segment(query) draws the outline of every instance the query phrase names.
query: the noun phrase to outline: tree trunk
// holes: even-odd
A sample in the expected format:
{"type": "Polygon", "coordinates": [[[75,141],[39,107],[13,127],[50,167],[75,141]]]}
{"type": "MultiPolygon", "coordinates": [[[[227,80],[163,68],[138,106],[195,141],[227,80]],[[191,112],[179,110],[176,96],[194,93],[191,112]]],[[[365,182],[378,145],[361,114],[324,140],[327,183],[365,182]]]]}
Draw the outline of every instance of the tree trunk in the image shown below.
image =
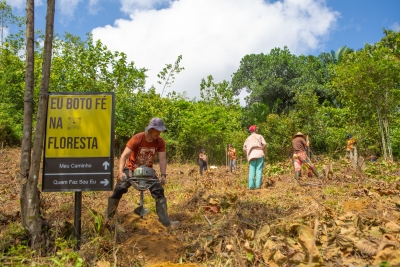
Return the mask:
{"type": "Polygon", "coordinates": [[[355,170],[357,170],[358,162],[358,155],[357,146],[355,146],[352,153],[353,153],[352,164],[352,168],[355,170]]]}
{"type": "Polygon", "coordinates": [[[392,151],[390,135],[389,122],[387,116],[385,116],[385,119],[383,121],[383,125],[385,130],[386,138],[387,141],[386,141],[388,153],[389,160],[392,161],[393,161],[393,155],[392,151]]]}
{"type": "Polygon", "coordinates": [[[39,104],[37,116],[35,135],[33,148],[32,159],[28,180],[25,186],[26,186],[24,203],[21,202],[21,205],[24,205],[25,214],[24,215],[29,233],[32,239],[32,247],[37,241],[41,241],[42,220],[40,216],[39,205],[39,192],[37,186],[40,166],[42,155],[45,126],[46,113],[47,109],[49,83],[52,52],[52,46],[54,26],[55,0],[48,0],[47,3],[46,29],[44,47],[44,56],[42,68],[42,78],[40,92],[39,104]]]}
{"type": "Polygon", "coordinates": [[[379,108],[380,107],[377,107],[377,111],[379,127],[381,132],[382,144],[384,158],[386,161],[388,157],[387,152],[387,148],[385,138],[385,134],[384,129],[383,122],[379,108]]]}
{"type": "MultiPolygon", "coordinates": [[[[383,124],[386,136],[386,141],[388,152],[389,160],[392,161],[393,161],[393,155],[392,151],[390,135],[389,122],[387,111],[387,109],[386,108],[384,113],[383,120],[383,124]]],[[[386,107],[390,106],[389,103],[389,91],[387,87],[386,86],[385,95],[385,105],[386,107]]]]}
{"type": "MultiPolygon", "coordinates": [[[[34,0],[27,0],[26,5],[26,64],[25,83],[24,106],[24,118],[23,133],[21,147],[20,172],[19,178],[21,187],[20,199],[21,211],[21,220],[24,228],[30,233],[32,229],[30,228],[31,219],[27,210],[26,209],[27,205],[25,203],[29,201],[27,196],[28,194],[28,177],[31,159],[32,126],[33,108],[34,75],[34,0]]],[[[32,217],[36,219],[36,216],[32,217]]]]}

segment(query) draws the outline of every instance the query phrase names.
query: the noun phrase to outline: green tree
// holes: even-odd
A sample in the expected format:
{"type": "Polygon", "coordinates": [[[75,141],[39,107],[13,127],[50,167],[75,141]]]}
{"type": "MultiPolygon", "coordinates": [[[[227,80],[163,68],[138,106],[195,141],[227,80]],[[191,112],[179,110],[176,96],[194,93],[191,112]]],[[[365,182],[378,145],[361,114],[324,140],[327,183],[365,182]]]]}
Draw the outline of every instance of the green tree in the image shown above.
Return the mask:
{"type": "Polygon", "coordinates": [[[174,64],[175,65],[170,64],[166,64],[162,71],[160,71],[160,72],[157,76],[160,80],[157,82],[160,84],[164,84],[161,95],[162,97],[166,87],[171,87],[175,80],[175,75],[180,73],[185,68],[179,66],[180,62],[182,59],[182,55],[179,55],[177,59],[174,64]]]}
{"type": "Polygon", "coordinates": [[[389,49],[394,56],[399,59],[400,59],[400,31],[396,31],[385,29],[383,30],[385,35],[381,40],[380,42],[375,45],[378,46],[383,46],[389,49]]]}
{"type": "Polygon", "coordinates": [[[385,159],[393,160],[390,132],[390,118],[397,107],[400,94],[400,79],[399,75],[400,71],[400,63],[391,50],[384,46],[378,44],[374,46],[366,45],[363,50],[345,57],[342,64],[337,65],[333,68],[334,72],[334,77],[332,81],[332,86],[339,94],[343,102],[350,107],[353,112],[357,114],[361,121],[368,116],[372,118],[375,114],[378,122],[378,128],[381,134],[381,144],[385,159]]]}
{"type": "Polygon", "coordinates": [[[12,45],[15,35],[10,35],[9,33],[6,39],[6,32],[10,27],[14,25],[18,28],[22,27],[23,17],[14,16],[11,6],[7,4],[5,0],[0,0],[0,35],[1,40],[0,57],[0,141],[3,145],[15,145],[20,144],[22,135],[23,113],[24,104],[23,100],[24,90],[24,86],[25,64],[21,57],[17,56],[19,51],[22,47],[15,49],[12,45]]]}
{"type": "Polygon", "coordinates": [[[66,33],[65,39],[56,38],[54,46],[54,55],[52,67],[52,74],[50,84],[53,91],[60,92],[117,92],[123,90],[133,93],[139,90],[143,90],[145,82],[145,69],[137,69],[133,62],[127,62],[127,57],[125,53],[116,52],[112,52],[99,40],[94,42],[91,35],[88,33],[88,38],[84,41],[79,37],[66,33]]]}
{"type": "Polygon", "coordinates": [[[289,49],[286,46],[283,50],[279,48],[275,48],[271,50],[270,54],[247,55],[242,59],[238,71],[233,74],[232,83],[233,92],[238,95],[243,88],[250,94],[246,100],[247,107],[257,102],[262,103],[268,106],[270,112],[279,114],[283,112],[287,112],[293,108],[295,104],[294,96],[297,91],[312,88],[319,95],[319,103],[322,103],[325,99],[329,98],[329,92],[325,86],[326,82],[329,78],[329,73],[327,72],[326,63],[319,58],[312,56],[296,56],[290,53],[289,49]]]}
{"type": "Polygon", "coordinates": [[[331,52],[333,56],[333,63],[336,64],[340,64],[343,60],[345,55],[350,53],[354,52],[354,50],[349,48],[346,46],[342,46],[336,51],[331,51],[331,52]]]}
{"type": "Polygon", "coordinates": [[[254,124],[258,125],[265,121],[267,117],[271,112],[270,113],[270,108],[265,104],[260,102],[256,102],[246,106],[242,109],[243,116],[242,117],[242,125],[244,128],[248,128],[249,126],[254,124]]]}
{"type": "Polygon", "coordinates": [[[6,48],[0,48],[0,127],[0,142],[7,145],[19,145],[21,140],[22,134],[24,100],[24,84],[25,66],[23,61],[15,54],[10,50],[6,48]]]}
{"type": "Polygon", "coordinates": [[[20,201],[21,211],[21,221],[25,229],[30,235],[32,247],[39,248],[45,241],[42,234],[43,229],[42,226],[43,220],[40,213],[39,195],[37,186],[40,167],[43,151],[43,145],[45,130],[45,120],[47,108],[48,92],[50,75],[54,26],[55,0],[51,0],[47,1],[46,31],[44,45],[42,75],[39,104],[37,115],[32,156],[31,155],[31,142],[33,119],[33,104],[29,102],[33,96],[34,76],[33,62],[34,58],[34,0],[27,0],[27,41],[26,45],[27,49],[25,98],[24,113],[24,128],[23,130],[24,136],[21,147],[20,181],[21,187],[20,201]]]}
{"type": "Polygon", "coordinates": [[[16,26],[21,27],[23,23],[24,19],[24,17],[16,16],[13,14],[11,6],[7,4],[5,0],[0,0],[0,37],[1,47],[3,48],[5,41],[6,34],[5,30],[9,29],[9,27],[13,25],[18,25],[16,26]]]}
{"type": "Polygon", "coordinates": [[[296,56],[290,53],[289,49],[286,47],[282,50],[279,48],[275,48],[271,50],[270,54],[266,55],[262,54],[254,55],[246,55],[241,61],[238,71],[233,74],[232,83],[232,87],[236,94],[239,94],[241,89],[246,88],[247,92],[250,93],[247,103],[249,105],[255,102],[259,102],[267,104],[270,108],[274,107],[275,103],[279,102],[280,103],[277,108],[278,113],[293,105],[293,92],[292,83],[298,75],[298,72],[296,64],[296,56]]]}
{"type": "Polygon", "coordinates": [[[223,106],[215,106],[201,101],[193,105],[191,109],[186,111],[182,120],[182,125],[179,137],[179,140],[187,144],[185,155],[190,155],[196,161],[200,148],[205,148],[208,152],[211,164],[222,164],[225,160],[225,151],[227,143],[232,143],[232,140],[239,140],[234,134],[240,131],[240,110],[228,110],[223,106]]]}
{"type": "Polygon", "coordinates": [[[99,40],[94,42],[90,33],[85,41],[78,37],[66,32],[65,39],[56,38],[54,46],[52,69],[50,80],[50,87],[53,92],[114,92],[116,97],[115,118],[115,128],[116,134],[115,141],[117,150],[125,145],[126,138],[135,132],[143,130],[146,124],[151,117],[152,105],[148,97],[155,97],[155,92],[144,93],[145,79],[146,68],[137,69],[133,61],[128,63],[126,53],[112,52],[99,40]]]}
{"type": "Polygon", "coordinates": [[[266,158],[268,162],[276,162],[282,160],[286,160],[287,158],[292,156],[292,143],[291,143],[293,132],[295,132],[295,127],[291,118],[287,115],[283,114],[279,115],[275,114],[269,114],[265,119],[263,123],[258,124],[259,128],[259,133],[264,136],[267,144],[267,153],[266,158]]]}
{"type": "Polygon", "coordinates": [[[239,100],[234,94],[230,86],[229,82],[224,80],[220,83],[215,83],[212,75],[208,75],[206,81],[203,77],[200,84],[200,95],[201,99],[207,103],[211,103],[216,105],[229,106],[239,105],[239,100]]]}
{"type": "Polygon", "coordinates": [[[164,137],[168,145],[168,157],[171,161],[178,162],[187,162],[192,155],[192,151],[189,149],[187,149],[188,145],[193,145],[185,143],[185,137],[181,135],[181,132],[184,127],[184,116],[193,109],[195,103],[187,99],[184,95],[178,94],[176,92],[172,92],[167,94],[167,98],[162,98],[161,109],[161,116],[167,126],[168,132],[163,134],[164,137]],[[187,154],[189,150],[190,154],[187,154]]]}

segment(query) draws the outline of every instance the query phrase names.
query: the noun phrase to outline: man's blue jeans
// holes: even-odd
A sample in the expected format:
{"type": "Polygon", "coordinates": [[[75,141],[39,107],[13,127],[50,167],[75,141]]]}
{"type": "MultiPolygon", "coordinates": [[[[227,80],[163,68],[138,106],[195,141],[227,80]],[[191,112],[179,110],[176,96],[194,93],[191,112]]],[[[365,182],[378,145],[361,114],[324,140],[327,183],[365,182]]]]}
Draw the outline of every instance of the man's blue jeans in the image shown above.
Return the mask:
{"type": "Polygon", "coordinates": [[[262,180],[262,175],[264,164],[264,156],[260,158],[254,159],[249,162],[249,169],[248,184],[248,188],[251,189],[255,189],[255,188],[259,189],[261,188],[262,180]]]}
{"type": "Polygon", "coordinates": [[[236,159],[232,159],[234,160],[230,160],[230,171],[232,174],[232,167],[236,172],[236,159]]]}

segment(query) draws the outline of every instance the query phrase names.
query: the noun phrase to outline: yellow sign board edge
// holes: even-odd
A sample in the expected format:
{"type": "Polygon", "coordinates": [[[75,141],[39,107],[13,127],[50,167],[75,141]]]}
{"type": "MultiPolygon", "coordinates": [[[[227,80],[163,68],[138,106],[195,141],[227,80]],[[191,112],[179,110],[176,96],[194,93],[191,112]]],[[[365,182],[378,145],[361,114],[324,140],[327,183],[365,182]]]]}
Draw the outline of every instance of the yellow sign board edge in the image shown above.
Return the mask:
{"type": "Polygon", "coordinates": [[[114,175],[113,177],[114,169],[114,156],[115,134],[115,92],[54,92],[49,94],[49,96],[46,111],[46,119],[44,141],[43,161],[42,180],[42,192],[72,192],[93,191],[112,191],[114,183],[114,175]],[[44,182],[46,171],[45,173],[46,149],[47,125],[48,121],[47,112],[48,110],[49,100],[51,96],[56,96],[58,95],[67,96],[69,95],[74,96],[78,95],[80,96],[111,95],[112,99],[111,116],[110,142],[111,146],[110,147],[110,163],[111,171],[110,184],[112,186],[104,189],[61,189],[57,190],[49,189],[44,188],[44,182]]]}

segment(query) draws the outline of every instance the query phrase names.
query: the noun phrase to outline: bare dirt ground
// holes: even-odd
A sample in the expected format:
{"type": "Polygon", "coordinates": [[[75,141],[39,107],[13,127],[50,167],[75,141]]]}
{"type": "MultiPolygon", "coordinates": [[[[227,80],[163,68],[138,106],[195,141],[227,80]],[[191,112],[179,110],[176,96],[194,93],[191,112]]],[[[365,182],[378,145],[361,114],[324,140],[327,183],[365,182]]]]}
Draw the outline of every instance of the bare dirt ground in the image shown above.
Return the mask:
{"type": "MultiPolygon", "coordinates": [[[[151,266],[155,267],[182,266],[400,266],[400,166],[395,163],[366,163],[362,170],[353,171],[344,160],[331,161],[333,172],[320,183],[316,178],[309,178],[304,170],[301,184],[294,180],[290,160],[280,164],[266,166],[262,190],[247,190],[247,164],[243,164],[234,175],[228,172],[225,166],[219,166],[199,177],[197,165],[177,164],[168,165],[168,181],[165,189],[170,217],[182,223],[177,229],[163,228],[155,213],[155,204],[149,193],[145,192],[145,205],[151,212],[142,219],[131,211],[138,206],[139,192],[132,188],[122,198],[112,228],[107,227],[103,217],[110,192],[82,192],[82,233],[80,250],[74,252],[71,245],[61,245],[58,239],[73,240],[74,210],[74,193],[41,193],[41,212],[49,227],[47,234],[48,242],[41,253],[28,253],[24,245],[29,247],[27,236],[21,225],[19,198],[20,186],[18,180],[20,150],[7,148],[0,152],[0,248],[4,255],[0,257],[0,266],[151,266]],[[55,264],[55,260],[62,264],[55,264]]],[[[323,165],[329,160],[319,160],[317,164],[318,169],[330,169],[323,165]]],[[[115,159],[115,172],[118,163],[115,159]]]]}

